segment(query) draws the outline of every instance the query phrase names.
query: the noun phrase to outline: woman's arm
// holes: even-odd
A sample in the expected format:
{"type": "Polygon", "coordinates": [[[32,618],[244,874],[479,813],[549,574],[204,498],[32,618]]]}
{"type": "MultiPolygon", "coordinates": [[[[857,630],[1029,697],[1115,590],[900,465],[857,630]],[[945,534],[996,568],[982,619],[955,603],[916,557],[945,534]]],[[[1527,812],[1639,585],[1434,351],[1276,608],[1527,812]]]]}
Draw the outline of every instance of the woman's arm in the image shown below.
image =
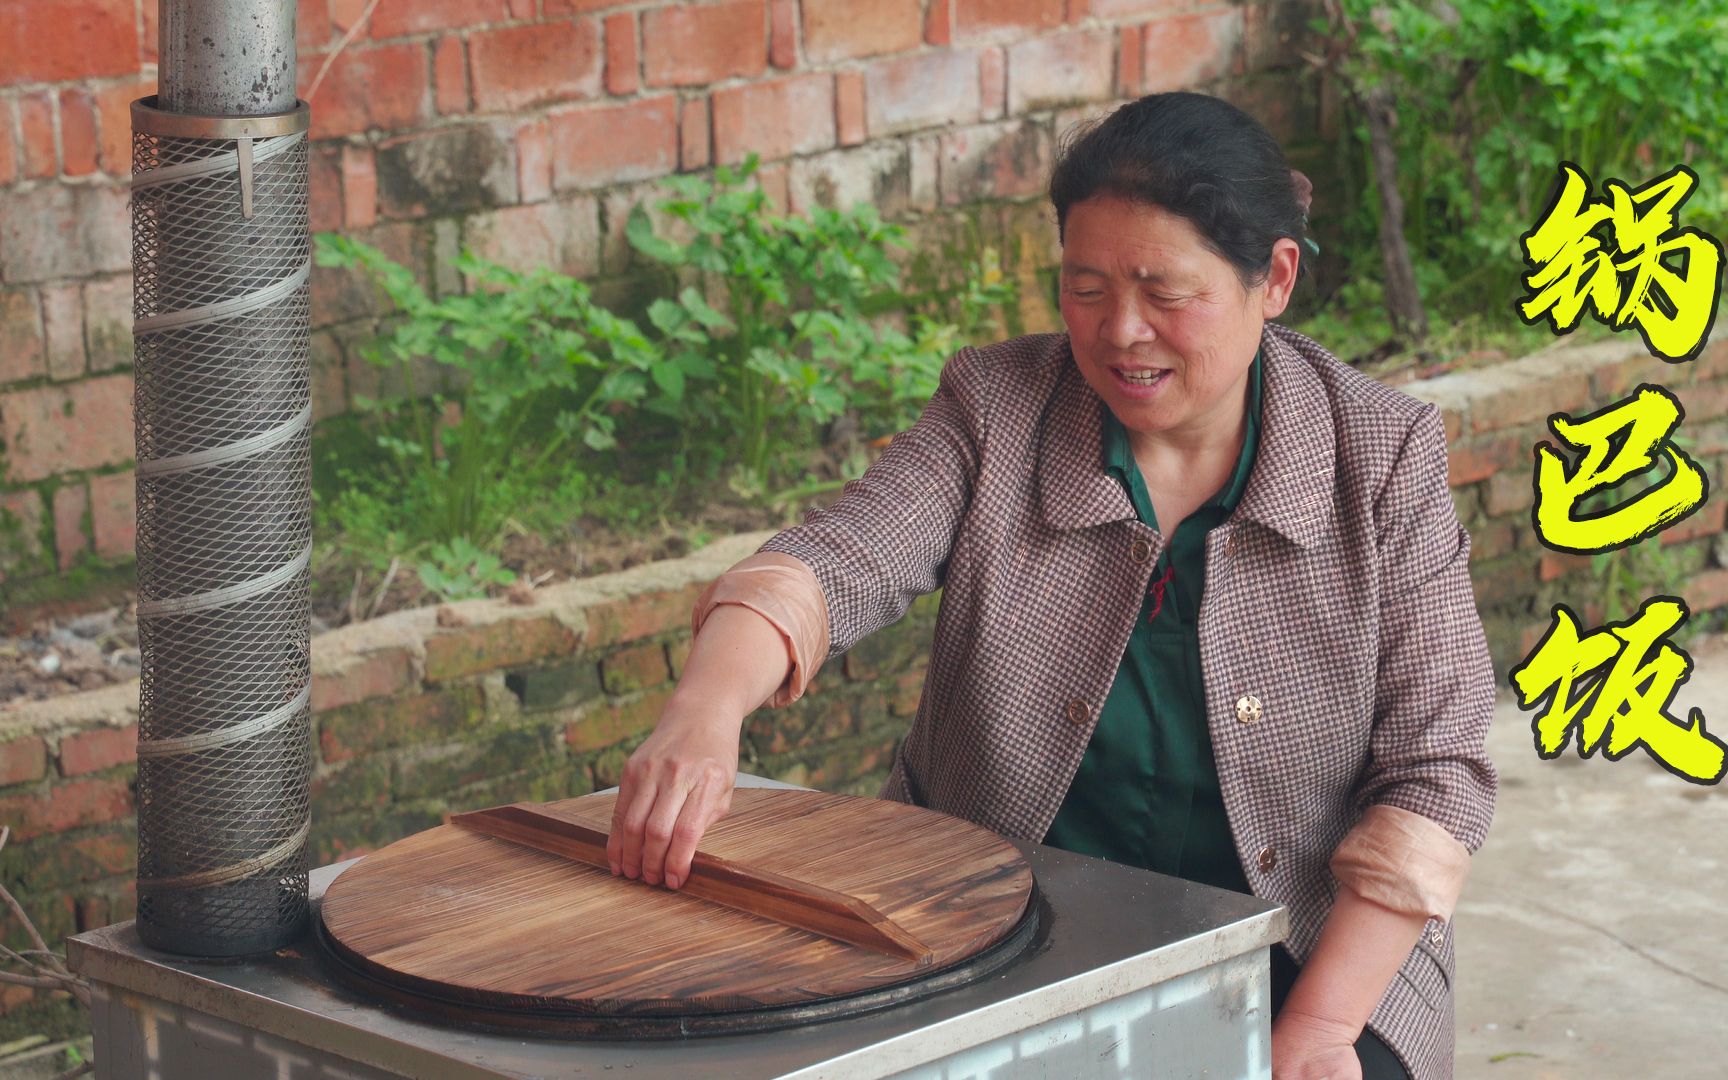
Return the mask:
{"type": "Polygon", "coordinates": [[[1274,1021],[1272,1033],[1274,1080],[1358,1080],[1361,1068],[1353,1046],[1389,984],[1415,944],[1426,920],[1423,915],[1397,912],[1341,887],[1314,949],[1274,1021]]]}

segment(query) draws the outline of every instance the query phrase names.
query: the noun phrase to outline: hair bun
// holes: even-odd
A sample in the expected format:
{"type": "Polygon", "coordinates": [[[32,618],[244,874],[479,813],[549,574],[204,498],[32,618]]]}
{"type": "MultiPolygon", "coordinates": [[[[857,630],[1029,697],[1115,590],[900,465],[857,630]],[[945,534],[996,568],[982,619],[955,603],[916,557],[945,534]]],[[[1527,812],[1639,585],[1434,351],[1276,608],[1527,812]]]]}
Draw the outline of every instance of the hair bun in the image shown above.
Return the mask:
{"type": "Polygon", "coordinates": [[[1313,185],[1307,176],[1299,170],[1292,169],[1290,173],[1294,190],[1295,199],[1304,217],[1308,215],[1313,193],[1313,185]]]}

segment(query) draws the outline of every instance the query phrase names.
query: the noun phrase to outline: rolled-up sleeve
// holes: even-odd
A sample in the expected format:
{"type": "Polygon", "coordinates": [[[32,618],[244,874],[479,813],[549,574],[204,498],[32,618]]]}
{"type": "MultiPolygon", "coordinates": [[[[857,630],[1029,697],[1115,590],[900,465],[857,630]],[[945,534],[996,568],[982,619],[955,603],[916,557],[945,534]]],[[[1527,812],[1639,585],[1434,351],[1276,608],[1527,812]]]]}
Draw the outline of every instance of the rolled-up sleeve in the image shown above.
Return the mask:
{"type": "Polygon", "coordinates": [[[966,347],[944,364],[937,389],[913,426],[895,436],[882,455],[829,506],[809,509],[803,522],[774,536],[758,550],[793,556],[811,569],[825,597],[828,633],[827,658],[844,652],[866,635],[901,619],[914,598],[941,588],[958,529],[969,507],[978,472],[984,425],[982,353],[966,347]]]}
{"type": "Polygon", "coordinates": [[[798,558],[776,552],[758,552],[739,562],[711,583],[697,599],[692,614],[692,635],[698,634],[714,608],[728,604],[743,606],[762,616],[778,630],[787,648],[788,672],[786,679],[765,704],[778,708],[799,699],[826,657],[828,641],[827,609],[822,590],[810,568],[798,558]]]}
{"type": "Polygon", "coordinates": [[[1494,707],[1495,678],[1468,571],[1470,536],[1458,521],[1449,490],[1445,434],[1439,411],[1429,404],[1414,423],[1377,505],[1381,559],[1380,654],[1369,764],[1354,795],[1360,818],[1333,854],[1332,869],[1339,882],[1391,909],[1449,919],[1469,870],[1470,856],[1484,841],[1495,803],[1497,775],[1484,746],[1494,707]]]}

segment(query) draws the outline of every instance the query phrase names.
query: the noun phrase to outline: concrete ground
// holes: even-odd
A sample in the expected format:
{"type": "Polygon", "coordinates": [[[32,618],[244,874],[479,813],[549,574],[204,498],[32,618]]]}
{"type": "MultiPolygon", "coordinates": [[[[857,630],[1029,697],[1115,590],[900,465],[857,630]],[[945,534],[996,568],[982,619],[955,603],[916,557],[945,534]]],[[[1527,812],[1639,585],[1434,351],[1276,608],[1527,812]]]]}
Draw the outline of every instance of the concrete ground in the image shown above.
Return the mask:
{"type": "MultiPolygon", "coordinates": [[[[1642,747],[1614,763],[1597,754],[1581,760],[1570,743],[1559,759],[1541,760],[1534,749],[1531,721],[1503,687],[1488,745],[1501,774],[1500,799],[1487,842],[1478,855],[1455,918],[1458,947],[1458,1077],[1515,1080],[1673,1080],[1728,1077],[1728,780],[1705,788],[1666,772],[1642,747]]],[[[1684,718],[1688,707],[1701,708],[1709,732],[1728,740],[1728,639],[1719,635],[1690,645],[1695,671],[1676,697],[1671,713],[1684,718]]]]}

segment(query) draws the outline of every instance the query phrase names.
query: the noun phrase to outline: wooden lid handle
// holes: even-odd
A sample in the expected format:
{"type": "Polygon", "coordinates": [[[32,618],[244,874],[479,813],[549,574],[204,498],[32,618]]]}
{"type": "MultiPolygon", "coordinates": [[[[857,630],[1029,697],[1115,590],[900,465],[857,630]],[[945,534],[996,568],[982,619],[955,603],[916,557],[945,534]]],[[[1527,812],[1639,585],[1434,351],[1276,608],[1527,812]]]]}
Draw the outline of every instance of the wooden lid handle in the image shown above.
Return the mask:
{"type": "MultiPolygon", "coordinates": [[[[689,877],[679,892],[816,934],[913,962],[920,969],[932,963],[933,952],[892,920],[856,897],[699,852],[694,856],[689,877]]],[[[535,805],[519,803],[450,816],[450,823],[478,833],[564,857],[611,872],[606,851],[608,833],[590,825],[550,814],[535,805]]]]}

